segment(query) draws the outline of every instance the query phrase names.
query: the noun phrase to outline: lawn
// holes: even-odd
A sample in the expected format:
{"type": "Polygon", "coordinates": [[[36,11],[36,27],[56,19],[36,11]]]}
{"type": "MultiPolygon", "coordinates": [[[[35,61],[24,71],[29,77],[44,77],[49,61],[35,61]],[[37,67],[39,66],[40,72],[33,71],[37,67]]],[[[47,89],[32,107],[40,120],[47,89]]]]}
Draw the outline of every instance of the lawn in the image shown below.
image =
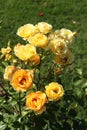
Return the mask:
{"type": "MultiPolygon", "coordinates": [[[[0,48],[5,47],[10,39],[11,47],[19,42],[24,43],[24,41],[19,37],[18,37],[16,33],[18,28],[23,25],[29,23],[36,24],[39,22],[43,21],[53,25],[53,28],[56,29],[66,28],[77,32],[77,36],[73,44],[72,49],[74,61],[71,65],[65,68],[65,71],[63,71],[62,75],[60,75],[58,80],[62,80],[61,81],[64,86],[65,90],[65,94],[64,98],[61,102],[60,100],[59,106],[62,108],[56,108],[58,107],[57,103],[56,105],[52,104],[48,106],[50,107],[54,105],[53,112],[51,107],[48,109],[48,114],[41,114],[43,115],[33,117],[30,121],[34,120],[37,126],[34,128],[31,123],[31,128],[29,129],[27,127],[22,130],[86,130],[87,130],[87,71],[86,73],[87,67],[87,0],[0,0],[0,48]]],[[[0,108],[1,112],[0,113],[0,120],[2,121],[4,117],[3,116],[3,110],[1,106],[0,108]]],[[[9,130],[9,126],[3,126],[1,130],[9,130]]],[[[15,127],[11,130],[17,130],[16,121],[13,121],[15,127]]],[[[2,77],[2,63],[0,67],[1,75],[1,79],[2,77]]],[[[2,97],[0,97],[0,103],[2,103],[2,97]]],[[[25,121],[25,125],[29,123],[25,121]]],[[[2,122],[1,125],[3,124],[2,122]]]]}

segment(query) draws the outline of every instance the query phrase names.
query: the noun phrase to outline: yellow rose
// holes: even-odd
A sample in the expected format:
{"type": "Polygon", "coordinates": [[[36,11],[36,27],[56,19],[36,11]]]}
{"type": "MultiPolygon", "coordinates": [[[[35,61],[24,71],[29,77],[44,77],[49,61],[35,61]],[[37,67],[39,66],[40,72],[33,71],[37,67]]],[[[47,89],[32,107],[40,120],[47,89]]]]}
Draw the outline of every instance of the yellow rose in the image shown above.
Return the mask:
{"type": "Polygon", "coordinates": [[[17,57],[22,60],[25,61],[29,60],[30,58],[36,55],[36,48],[33,46],[29,44],[23,45],[22,46],[19,42],[14,48],[14,52],[17,57]]]}
{"type": "Polygon", "coordinates": [[[29,93],[27,97],[26,98],[26,105],[29,109],[34,110],[36,114],[41,114],[44,110],[45,112],[46,106],[45,108],[45,103],[47,103],[48,102],[46,96],[46,94],[44,92],[38,91],[37,92],[33,92],[29,93]]]}
{"type": "Polygon", "coordinates": [[[31,44],[37,47],[45,48],[47,45],[48,41],[47,37],[43,34],[42,33],[38,33],[36,34],[30,38],[29,39],[30,44],[31,44]]]}
{"type": "Polygon", "coordinates": [[[1,49],[1,53],[5,55],[10,53],[12,50],[9,46],[7,48],[3,48],[1,49]]]}
{"type": "Polygon", "coordinates": [[[1,57],[5,56],[5,61],[6,61],[10,60],[12,56],[11,55],[10,53],[12,50],[13,49],[8,46],[7,48],[2,48],[1,51],[2,54],[1,57]]]}
{"type": "Polygon", "coordinates": [[[56,82],[51,82],[49,85],[45,86],[46,91],[45,89],[45,91],[47,96],[50,101],[56,101],[60,99],[64,94],[64,90],[62,86],[63,85],[61,85],[56,82]]]}
{"type": "Polygon", "coordinates": [[[54,58],[54,62],[55,62],[60,65],[66,65],[70,63],[72,59],[72,56],[70,51],[68,51],[64,54],[66,55],[55,55],[54,58]]]}
{"type": "Polygon", "coordinates": [[[14,73],[12,77],[11,82],[10,82],[14,89],[18,91],[25,91],[31,88],[32,87],[33,79],[33,70],[28,70],[20,69],[18,70],[14,73]]]}
{"type": "Polygon", "coordinates": [[[12,77],[13,74],[15,74],[13,73],[19,69],[15,66],[7,66],[5,69],[4,78],[5,80],[9,80],[10,81],[12,77]]]}
{"type": "Polygon", "coordinates": [[[66,39],[67,41],[68,39],[68,42],[72,43],[75,35],[78,33],[74,32],[73,32],[70,30],[63,28],[64,29],[60,29],[60,35],[66,39]]]}
{"type": "Polygon", "coordinates": [[[61,31],[57,30],[53,32],[52,32],[48,35],[48,39],[51,40],[58,38],[59,38],[59,32],[61,31]]]}
{"type": "Polygon", "coordinates": [[[5,61],[9,61],[11,59],[12,55],[10,54],[6,54],[5,57],[5,61]]]}
{"type": "Polygon", "coordinates": [[[53,51],[53,53],[57,55],[61,55],[65,54],[68,48],[66,43],[64,39],[58,38],[54,38],[56,39],[51,40],[49,44],[49,48],[53,51]]]}
{"type": "Polygon", "coordinates": [[[17,34],[17,35],[26,39],[27,39],[33,35],[37,32],[36,27],[32,24],[25,24],[25,25],[20,27],[19,29],[18,27],[17,34]]]}
{"type": "Polygon", "coordinates": [[[36,26],[37,30],[42,33],[45,34],[49,33],[52,29],[52,25],[49,24],[45,22],[39,22],[36,26]]]}

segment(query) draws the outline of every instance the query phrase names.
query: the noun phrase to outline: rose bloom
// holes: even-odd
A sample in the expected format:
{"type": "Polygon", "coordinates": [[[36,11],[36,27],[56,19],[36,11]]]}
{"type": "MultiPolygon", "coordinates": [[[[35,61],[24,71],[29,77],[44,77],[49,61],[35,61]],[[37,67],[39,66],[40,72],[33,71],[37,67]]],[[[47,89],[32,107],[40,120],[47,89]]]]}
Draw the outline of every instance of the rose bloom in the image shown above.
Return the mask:
{"type": "Polygon", "coordinates": [[[9,80],[10,81],[12,77],[13,74],[15,74],[13,73],[19,69],[15,66],[7,66],[5,69],[4,78],[5,80],[9,80]]]}
{"type": "Polygon", "coordinates": [[[29,39],[30,44],[35,45],[33,46],[38,47],[45,48],[47,46],[48,40],[46,35],[45,37],[45,35],[41,33],[38,33],[36,34],[30,38],[29,39]]]}
{"type": "Polygon", "coordinates": [[[20,69],[18,70],[14,73],[12,77],[11,82],[10,82],[14,89],[18,91],[25,91],[31,88],[32,87],[33,79],[33,70],[28,70],[20,69]]]}
{"type": "Polygon", "coordinates": [[[33,46],[29,44],[23,45],[22,46],[19,42],[14,48],[14,52],[17,57],[22,60],[25,61],[29,60],[30,58],[36,55],[36,48],[33,46]]]}
{"type": "Polygon", "coordinates": [[[42,33],[45,34],[49,33],[52,29],[52,25],[49,24],[45,22],[39,22],[36,26],[37,30],[42,33]]]}
{"type": "Polygon", "coordinates": [[[39,91],[35,92],[33,92],[29,93],[27,97],[26,98],[26,106],[30,109],[34,111],[35,111],[36,114],[40,114],[44,111],[46,110],[45,103],[47,103],[48,102],[46,96],[47,95],[43,92],[39,91]]]}
{"type": "Polygon", "coordinates": [[[68,48],[66,43],[64,39],[58,38],[51,40],[49,44],[49,48],[53,51],[53,53],[57,55],[61,55],[65,54],[68,48]]]}
{"type": "Polygon", "coordinates": [[[56,101],[60,99],[64,94],[64,90],[62,86],[63,85],[61,85],[56,82],[51,82],[49,85],[45,86],[46,91],[45,89],[45,91],[47,96],[50,101],[56,101]]]}
{"type": "Polygon", "coordinates": [[[12,50],[9,46],[7,48],[3,48],[1,49],[1,53],[5,55],[10,53],[12,50]]]}
{"type": "Polygon", "coordinates": [[[39,64],[40,62],[40,56],[38,55],[36,55],[29,60],[31,64],[35,65],[35,66],[39,64]]]}
{"type": "Polygon", "coordinates": [[[60,35],[69,41],[69,43],[72,43],[75,35],[78,33],[74,32],[73,32],[70,30],[63,28],[64,29],[60,29],[60,35]]]}
{"type": "Polygon", "coordinates": [[[57,30],[53,32],[52,32],[48,35],[48,39],[51,40],[58,38],[61,38],[59,37],[60,31],[61,30],[57,30]]]}
{"type": "Polygon", "coordinates": [[[31,36],[35,34],[37,32],[36,27],[32,24],[26,24],[23,26],[19,27],[17,31],[17,35],[26,39],[27,39],[31,36]]]}
{"type": "Polygon", "coordinates": [[[10,54],[6,54],[5,57],[5,61],[9,61],[11,59],[12,55],[10,54]]]}
{"type": "Polygon", "coordinates": [[[13,49],[8,46],[7,48],[2,48],[1,51],[2,54],[1,57],[5,56],[5,61],[6,61],[10,60],[12,56],[11,55],[10,53],[12,50],[13,49]]]}
{"type": "Polygon", "coordinates": [[[54,62],[60,65],[66,65],[70,63],[72,59],[72,56],[70,51],[68,51],[64,54],[66,55],[54,55],[54,62]]]}

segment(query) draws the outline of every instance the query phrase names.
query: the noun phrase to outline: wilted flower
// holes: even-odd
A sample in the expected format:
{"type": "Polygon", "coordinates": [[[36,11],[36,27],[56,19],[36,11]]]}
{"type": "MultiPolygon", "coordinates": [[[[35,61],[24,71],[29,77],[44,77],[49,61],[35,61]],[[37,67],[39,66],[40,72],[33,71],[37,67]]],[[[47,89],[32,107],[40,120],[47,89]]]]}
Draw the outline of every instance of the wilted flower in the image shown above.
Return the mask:
{"type": "Polygon", "coordinates": [[[38,15],[39,16],[43,16],[44,15],[43,12],[39,12],[38,15]]]}
{"type": "Polygon", "coordinates": [[[60,99],[64,94],[64,90],[61,84],[59,84],[56,82],[51,82],[49,85],[45,86],[46,91],[45,89],[45,91],[47,96],[50,101],[56,101],[60,99]]]}
{"type": "Polygon", "coordinates": [[[16,70],[17,72],[18,69],[20,69],[15,66],[7,66],[5,69],[4,78],[5,80],[9,80],[10,81],[12,77],[16,70]]]}
{"type": "Polygon", "coordinates": [[[72,43],[75,35],[78,33],[74,32],[73,32],[70,30],[63,28],[64,29],[60,29],[60,37],[61,35],[64,39],[68,40],[69,43],[72,43]]]}
{"type": "Polygon", "coordinates": [[[45,93],[41,91],[36,91],[38,92],[32,92],[27,95],[26,100],[26,105],[29,109],[34,110],[36,114],[40,114],[44,111],[46,110],[45,103],[47,103],[48,102],[46,96],[46,94],[45,93]]]}
{"type": "Polygon", "coordinates": [[[14,73],[12,77],[11,82],[10,82],[14,89],[18,91],[25,91],[31,88],[32,87],[33,79],[33,70],[28,70],[20,69],[18,70],[14,73]]]}
{"type": "Polygon", "coordinates": [[[36,26],[37,30],[42,33],[45,34],[49,33],[52,29],[52,25],[45,22],[39,22],[36,26]]]}
{"type": "Polygon", "coordinates": [[[37,54],[36,52],[36,48],[33,46],[29,44],[23,45],[22,46],[19,42],[14,48],[14,52],[16,56],[20,59],[24,61],[26,61],[33,57],[37,54]]]}
{"type": "Polygon", "coordinates": [[[60,75],[62,73],[63,69],[64,68],[57,67],[59,68],[56,68],[54,72],[56,73],[54,74],[60,75]]]}
{"type": "Polygon", "coordinates": [[[59,55],[64,55],[68,49],[67,45],[64,39],[58,38],[54,38],[56,39],[51,40],[49,44],[49,48],[53,51],[54,54],[59,55]]]}
{"type": "Polygon", "coordinates": [[[72,59],[72,56],[70,51],[68,51],[64,54],[66,55],[54,55],[54,62],[60,65],[65,65],[70,63],[72,59]]]}

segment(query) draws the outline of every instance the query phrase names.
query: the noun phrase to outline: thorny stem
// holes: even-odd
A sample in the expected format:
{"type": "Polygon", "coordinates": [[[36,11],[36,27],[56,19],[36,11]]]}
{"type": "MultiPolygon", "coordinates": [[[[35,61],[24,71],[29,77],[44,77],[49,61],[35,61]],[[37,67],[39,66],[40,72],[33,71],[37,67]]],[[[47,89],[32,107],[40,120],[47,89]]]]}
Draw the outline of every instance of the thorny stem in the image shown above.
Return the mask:
{"type": "Polygon", "coordinates": [[[40,77],[41,79],[40,74],[40,64],[38,67],[39,72],[38,75],[38,79],[36,85],[37,83],[37,89],[39,89],[40,85],[40,77]]]}
{"type": "Polygon", "coordinates": [[[7,96],[11,96],[4,87],[0,81],[0,86],[4,91],[7,96]]]}
{"type": "Polygon", "coordinates": [[[40,82],[41,76],[40,69],[41,67],[43,54],[43,50],[38,50],[41,51],[41,59],[40,63],[37,68],[39,70],[37,84],[36,82],[37,86],[37,88],[38,90],[41,84],[40,82]]]}
{"type": "Polygon", "coordinates": [[[21,92],[19,92],[19,99],[18,103],[19,107],[19,113],[21,117],[21,92]]]}
{"type": "Polygon", "coordinates": [[[22,127],[21,116],[22,116],[21,103],[21,92],[19,92],[19,102],[18,100],[19,109],[20,121],[21,126],[20,127],[18,130],[23,130],[22,127]]]}

